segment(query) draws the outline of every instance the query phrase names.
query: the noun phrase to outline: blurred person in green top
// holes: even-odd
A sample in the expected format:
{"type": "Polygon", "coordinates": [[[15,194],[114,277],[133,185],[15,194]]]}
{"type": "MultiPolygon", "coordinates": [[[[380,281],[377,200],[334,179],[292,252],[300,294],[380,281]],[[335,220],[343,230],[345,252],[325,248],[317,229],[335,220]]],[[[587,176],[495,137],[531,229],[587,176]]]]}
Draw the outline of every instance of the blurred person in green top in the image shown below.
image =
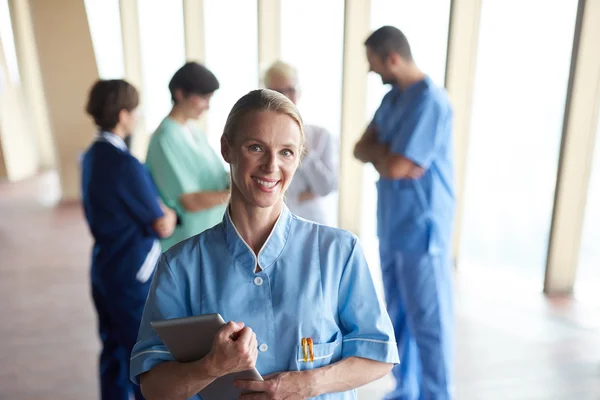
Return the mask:
{"type": "Polygon", "coordinates": [[[165,251],[177,243],[201,232],[221,222],[229,196],[229,178],[218,155],[210,146],[205,134],[198,129],[190,120],[197,120],[208,109],[211,96],[220,87],[216,76],[204,66],[194,62],[188,62],[175,73],[169,84],[173,105],[172,109],[153,134],[149,145],[146,162],[164,203],[176,211],[180,221],[171,237],[161,240],[162,250],[165,251]]]}

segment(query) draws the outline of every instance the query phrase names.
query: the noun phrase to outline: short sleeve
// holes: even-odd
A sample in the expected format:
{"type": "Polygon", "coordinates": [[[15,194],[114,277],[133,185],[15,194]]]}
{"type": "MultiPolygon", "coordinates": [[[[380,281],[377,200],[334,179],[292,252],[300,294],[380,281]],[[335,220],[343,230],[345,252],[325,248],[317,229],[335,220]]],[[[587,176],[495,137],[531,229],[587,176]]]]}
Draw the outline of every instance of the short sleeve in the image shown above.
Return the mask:
{"type": "Polygon", "coordinates": [[[132,351],[130,363],[130,377],[133,382],[139,385],[139,375],[148,371],[161,362],[175,361],[172,356],[151,326],[150,322],[182,317],[188,315],[183,300],[182,288],[179,286],[177,278],[173,273],[164,253],[160,259],[152,283],[146,303],[139,329],[138,340],[132,351]]]}
{"type": "Polygon", "coordinates": [[[186,157],[182,154],[181,144],[169,134],[165,134],[155,133],[156,137],[152,140],[146,160],[147,165],[157,186],[165,204],[179,212],[183,211],[179,201],[179,197],[184,194],[200,191],[200,172],[185,164],[186,157]]]}
{"type": "Polygon", "coordinates": [[[423,168],[428,168],[431,164],[442,139],[444,134],[444,129],[447,116],[444,105],[432,94],[426,92],[423,96],[414,103],[399,122],[400,125],[395,133],[391,143],[391,152],[404,156],[423,168]]]}
{"type": "Polygon", "coordinates": [[[383,304],[377,295],[374,282],[362,250],[356,238],[351,253],[342,274],[339,290],[339,316],[343,337],[342,354],[343,358],[355,356],[393,364],[399,363],[398,351],[392,324],[383,304]]]}
{"type": "Polygon", "coordinates": [[[120,171],[120,177],[118,187],[118,192],[121,199],[125,204],[130,213],[144,226],[149,226],[157,219],[163,216],[154,184],[144,166],[131,156],[123,162],[120,171]]]}

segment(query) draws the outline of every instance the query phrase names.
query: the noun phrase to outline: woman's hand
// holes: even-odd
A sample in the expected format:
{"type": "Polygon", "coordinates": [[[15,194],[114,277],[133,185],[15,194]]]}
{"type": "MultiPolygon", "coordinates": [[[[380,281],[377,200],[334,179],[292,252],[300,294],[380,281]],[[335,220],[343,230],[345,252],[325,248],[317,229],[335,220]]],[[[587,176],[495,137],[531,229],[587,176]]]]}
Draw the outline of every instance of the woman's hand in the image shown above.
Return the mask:
{"type": "Polygon", "coordinates": [[[161,203],[161,208],[163,212],[163,216],[155,221],[153,224],[153,228],[154,230],[160,238],[166,238],[172,235],[176,225],[177,220],[177,216],[175,212],[171,209],[162,204],[161,203]]]}
{"type": "Polygon", "coordinates": [[[256,336],[249,327],[244,327],[244,323],[230,322],[218,331],[214,338],[212,348],[207,356],[198,361],[186,363],[181,363],[174,361],[159,363],[140,376],[141,386],[143,394],[147,399],[188,399],[194,396],[212,383],[218,378],[230,373],[252,369],[255,365],[258,353],[256,336]]]}
{"type": "Polygon", "coordinates": [[[245,327],[243,323],[231,321],[221,328],[215,336],[211,351],[207,356],[211,366],[211,373],[216,377],[220,377],[231,373],[250,370],[255,367],[258,354],[258,346],[256,336],[250,327],[245,327]]]}
{"type": "Polygon", "coordinates": [[[240,396],[240,400],[295,400],[311,398],[326,393],[336,393],[350,391],[382,377],[391,371],[393,364],[359,357],[351,356],[329,365],[311,370],[278,373],[266,376],[264,382],[245,380],[236,380],[234,383],[236,387],[258,393],[248,393],[240,396]]]}
{"type": "Polygon", "coordinates": [[[236,387],[252,391],[258,393],[248,393],[240,396],[240,400],[300,400],[310,398],[315,396],[308,372],[302,371],[297,371],[293,372],[284,372],[274,374],[264,377],[264,381],[238,380],[234,383],[236,387]]]}

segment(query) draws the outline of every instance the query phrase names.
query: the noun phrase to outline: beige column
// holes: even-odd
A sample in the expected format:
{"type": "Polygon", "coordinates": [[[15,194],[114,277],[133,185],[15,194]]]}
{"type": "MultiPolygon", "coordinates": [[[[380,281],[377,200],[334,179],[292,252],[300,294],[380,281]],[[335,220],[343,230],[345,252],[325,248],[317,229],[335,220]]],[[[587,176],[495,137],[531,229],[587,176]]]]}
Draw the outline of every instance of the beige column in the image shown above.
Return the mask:
{"type": "Polygon", "coordinates": [[[5,52],[2,40],[0,40],[0,143],[2,147],[3,161],[3,169],[9,181],[16,181],[28,178],[36,174],[39,166],[35,140],[26,108],[21,84],[10,74],[5,56],[5,52]]]}
{"type": "Polygon", "coordinates": [[[141,55],[141,51],[138,4],[138,0],[120,0],[120,11],[125,75],[125,79],[134,85],[140,92],[140,110],[142,111],[139,116],[136,129],[133,135],[131,143],[131,153],[143,162],[145,159],[148,145],[151,132],[147,132],[143,109],[143,81],[141,55]]]}
{"type": "Polygon", "coordinates": [[[40,67],[34,35],[29,4],[28,0],[8,0],[13,28],[16,48],[26,109],[28,117],[31,122],[31,127],[36,139],[36,146],[38,154],[40,167],[46,169],[56,167],[56,159],[55,148],[49,121],[47,108],[44,96],[40,67]]]}
{"type": "Polygon", "coordinates": [[[37,46],[42,79],[50,123],[55,143],[63,200],[75,200],[80,198],[80,172],[79,157],[91,142],[95,128],[92,120],[84,113],[89,88],[99,78],[84,4],[84,0],[29,0],[35,39],[37,46]]]}
{"type": "Polygon", "coordinates": [[[345,0],[343,68],[342,97],[342,112],[340,158],[339,207],[339,226],[356,234],[360,235],[363,164],[353,158],[353,153],[354,146],[363,133],[367,123],[366,104],[368,63],[366,59],[364,43],[370,32],[370,0],[345,0]]]}
{"type": "MultiPolygon", "coordinates": [[[[184,24],[184,30],[186,61],[193,61],[204,64],[205,60],[204,4],[204,0],[183,0],[184,24]]],[[[202,131],[206,131],[206,121],[207,113],[204,113],[199,121],[193,121],[202,131]]]]}
{"type": "Polygon", "coordinates": [[[600,99],[600,46],[598,42],[600,35],[600,0],[580,0],[579,5],[574,40],[571,69],[564,121],[562,142],[548,254],[544,291],[549,294],[560,294],[571,293],[574,286],[579,257],[584,216],[594,148],[598,127],[600,99]]]}
{"type": "Polygon", "coordinates": [[[281,0],[258,0],[258,58],[259,76],[262,76],[264,72],[269,65],[280,58],[281,54],[281,0]]]}
{"type": "Polygon", "coordinates": [[[183,0],[184,20],[184,31],[185,39],[186,61],[195,61],[200,63],[204,63],[205,57],[205,44],[204,21],[204,0],[183,0]]]}
{"type": "Polygon", "coordinates": [[[452,0],[446,71],[446,86],[454,111],[454,127],[453,132],[454,136],[455,152],[456,211],[453,244],[453,256],[456,261],[459,257],[459,248],[464,198],[466,168],[469,135],[471,126],[471,117],[476,67],[481,7],[481,0],[452,0]]]}

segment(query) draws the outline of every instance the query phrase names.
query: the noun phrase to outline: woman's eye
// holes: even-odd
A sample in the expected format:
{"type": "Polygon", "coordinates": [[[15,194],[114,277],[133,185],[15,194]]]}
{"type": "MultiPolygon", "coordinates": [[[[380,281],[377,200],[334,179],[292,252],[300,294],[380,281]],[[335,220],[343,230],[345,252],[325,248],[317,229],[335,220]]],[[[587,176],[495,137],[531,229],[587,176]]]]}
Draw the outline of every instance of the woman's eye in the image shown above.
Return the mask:
{"type": "Polygon", "coordinates": [[[257,152],[261,151],[261,147],[257,144],[252,144],[254,145],[251,145],[247,148],[252,152],[257,152]]]}
{"type": "Polygon", "coordinates": [[[286,157],[289,157],[293,155],[293,152],[290,150],[288,149],[286,149],[281,151],[281,154],[286,157]]]}

